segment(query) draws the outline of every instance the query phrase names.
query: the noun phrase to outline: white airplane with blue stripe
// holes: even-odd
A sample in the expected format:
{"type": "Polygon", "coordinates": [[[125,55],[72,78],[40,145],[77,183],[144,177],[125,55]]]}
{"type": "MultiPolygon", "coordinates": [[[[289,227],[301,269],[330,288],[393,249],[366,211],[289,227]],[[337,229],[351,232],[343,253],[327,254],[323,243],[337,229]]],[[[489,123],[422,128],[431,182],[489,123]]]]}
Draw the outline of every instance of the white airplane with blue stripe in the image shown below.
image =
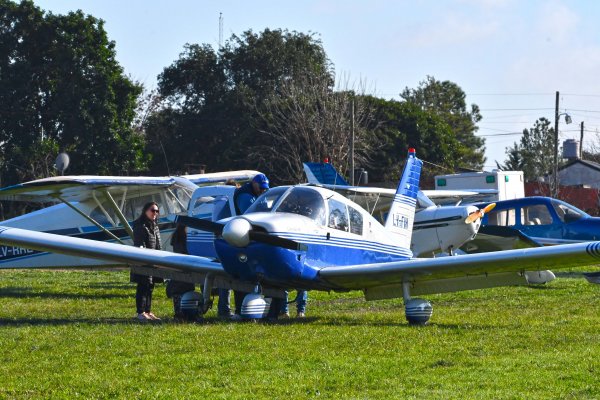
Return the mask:
{"type": "MultiPolygon", "coordinates": [[[[170,249],[169,240],[175,226],[174,221],[176,215],[187,213],[191,198],[204,185],[215,185],[231,179],[238,182],[248,181],[259,172],[242,170],[172,177],[92,176],[60,176],[41,179],[0,189],[0,200],[35,203],[50,206],[1,222],[2,226],[25,229],[113,243],[132,244],[132,234],[131,225],[134,219],[138,217],[144,204],[150,201],[155,201],[161,206],[161,215],[158,222],[165,249],[170,249]]],[[[0,246],[0,268],[46,268],[108,266],[113,264],[101,260],[35,251],[15,246],[0,246]]]]}
{"type": "Polygon", "coordinates": [[[301,185],[273,188],[264,194],[242,215],[223,219],[216,222],[183,216],[179,221],[215,234],[214,245],[218,260],[191,254],[184,255],[11,228],[0,228],[0,243],[43,251],[95,258],[133,265],[134,272],[202,283],[203,290],[202,313],[210,308],[210,294],[213,287],[230,288],[247,291],[256,290],[245,298],[241,316],[261,319],[270,305],[263,297],[284,297],[284,290],[298,289],[330,291],[361,290],[368,300],[403,298],[408,323],[423,324],[429,320],[433,310],[430,302],[412,296],[501,286],[526,285],[525,270],[558,269],[600,263],[600,242],[596,242],[438,258],[414,258],[410,249],[410,241],[415,211],[415,205],[422,163],[411,149],[389,213],[383,225],[361,207],[338,193],[319,186],[301,185]]]}

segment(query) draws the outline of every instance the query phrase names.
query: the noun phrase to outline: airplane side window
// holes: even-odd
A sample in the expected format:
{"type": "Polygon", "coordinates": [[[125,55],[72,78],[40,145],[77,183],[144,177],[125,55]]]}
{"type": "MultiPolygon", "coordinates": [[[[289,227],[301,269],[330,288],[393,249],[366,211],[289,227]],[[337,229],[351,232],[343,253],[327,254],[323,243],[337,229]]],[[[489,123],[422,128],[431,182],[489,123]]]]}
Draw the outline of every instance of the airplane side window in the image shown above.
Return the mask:
{"type": "Polygon", "coordinates": [[[528,206],[522,208],[523,225],[549,225],[553,223],[552,217],[546,205],[534,205],[528,206]]]}
{"type": "Polygon", "coordinates": [[[189,189],[183,186],[179,185],[175,185],[171,190],[173,194],[179,201],[183,206],[188,207],[190,201],[193,194],[193,192],[189,189]]]}
{"type": "Polygon", "coordinates": [[[493,211],[487,214],[487,225],[498,226],[514,226],[516,223],[516,209],[508,209],[510,210],[493,211]]]}
{"type": "Polygon", "coordinates": [[[141,214],[144,205],[149,202],[153,201],[158,204],[162,215],[163,216],[168,213],[162,205],[161,197],[159,193],[143,195],[142,196],[130,198],[125,201],[124,210],[124,214],[127,220],[130,221],[137,219],[141,214]]]}
{"type": "Polygon", "coordinates": [[[345,204],[341,202],[334,199],[329,199],[329,211],[328,226],[331,228],[343,231],[348,232],[349,229],[347,212],[347,208],[345,204]]]}
{"type": "Polygon", "coordinates": [[[231,211],[230,204],[229,200],[227,196],[220,196],[215,199],[215,203],[212,220],[217,221],[222,219],[231,217],[231,211]]]}
{"type": "MultiPolygon", "coordinates": [[[[165,210],[163,210],[163,213],[175,214],[179,214],[185,212],[186,210],[180,202],[174,193],[170,189],[164,193],[165,197],[165,210]]],[[[185,203],[187,205],[189,201],[185,203]]]]}
{"type": "Polygon", "coordinates": [[[562,204],[552,200],[552,205],[558,216],[561,221],[567,223],[573,222],[585,217],[582,211],[574,207],[570,207],[565,204],[562,204]]]}
{"type": "Polygon", "coordinates": [[[363,218],[361,213],[357,210],[351,207],[348,207],[349,211],[350,228],[350,232],[354,234],[361,235],[363,234],[363,218]]]}
{"type": "Polygon", "coordinates": [[[111,223],[110,222],[104,213],[100,208],[99,206],[95,208],[92,211],[89,216],[97,222],[102,225],[108,225],[111,223]]]}

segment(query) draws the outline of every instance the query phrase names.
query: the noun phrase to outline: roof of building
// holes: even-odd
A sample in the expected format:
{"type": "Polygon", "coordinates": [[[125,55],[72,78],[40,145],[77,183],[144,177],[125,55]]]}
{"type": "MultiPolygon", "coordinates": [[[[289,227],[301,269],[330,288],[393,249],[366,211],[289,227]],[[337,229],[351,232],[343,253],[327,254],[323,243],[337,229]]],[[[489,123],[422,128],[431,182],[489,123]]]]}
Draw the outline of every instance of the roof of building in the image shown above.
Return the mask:
{"type": "Polygon", "coordinates": [[[559,168],[559,170],[563,170],[572,166],[573,165],[578,163],[595,170],[600,172],[600,164],[592,161],[580,159],[576,159],[571,161],[564,165],[559,168]]]}

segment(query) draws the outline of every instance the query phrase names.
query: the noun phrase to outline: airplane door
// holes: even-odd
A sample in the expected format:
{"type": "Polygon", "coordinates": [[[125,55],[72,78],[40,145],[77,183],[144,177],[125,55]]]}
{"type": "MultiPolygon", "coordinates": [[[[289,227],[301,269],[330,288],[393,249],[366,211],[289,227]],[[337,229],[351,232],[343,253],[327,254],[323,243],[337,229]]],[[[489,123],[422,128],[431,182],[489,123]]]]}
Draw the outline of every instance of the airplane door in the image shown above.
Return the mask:
{"type": "Polygon", "coordinates": [[[556,244],[556,240],[562,239],[563,232],[562,225],[549,209],[547,204],[542,203],[540,204],[523,205],[520,210],[521,225],[522,224],[524,233],[543,244],[556,244]]]}
{"type": "MultiPolygon", "coordinates": [[[[193,194],[190,203],[188,211],[188,216],[196,218],[205,219],[215,221],[235,215],[235,211],[232,204],[235,187],[231,186],[207,186],[196,189],[193,194]]],[[[214,234],[196,229],[188,228],[187,238],[188,250],[190,254],[207,257],[217,257],[214,247],[214,234]]]]}

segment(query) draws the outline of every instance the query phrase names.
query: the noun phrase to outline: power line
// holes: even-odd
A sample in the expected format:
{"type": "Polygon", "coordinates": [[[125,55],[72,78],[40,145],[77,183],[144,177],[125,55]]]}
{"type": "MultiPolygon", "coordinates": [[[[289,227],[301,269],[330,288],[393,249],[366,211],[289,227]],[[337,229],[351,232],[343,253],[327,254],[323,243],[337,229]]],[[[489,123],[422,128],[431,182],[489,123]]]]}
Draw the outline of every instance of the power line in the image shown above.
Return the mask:
{"type": "Polygon", "coordinates": [[[479,137],[491,137],[504,136],[521,135],[524,133],[522,132],[507,132],[505,133],[500,133],[488,134],[484,134],[476,135],[479,137]]]}
{"type": "Polygon", "coordinates": [[[568,96],[585,97],[600,97],[600,94],[581,94],[569,93],[560,94],[563,96],[568,96]]]}
{"type": "Polygon", "coordinates": [[[540,111],[555,110],[552,108],[493,108],[489,109],[482,109],[479,111],[540,111]]]}
{"type": "Polygon", "coordinates": [[[550,92],[546,93],[540,92],[542,93],[466,93],[466,95],[471,96],[547,96],[555,94],[550,92]]]}
{"type": "Polygon", "coordinates": [[[583,112],[596,113],[600,113],[600,110],[592,110],[574,109],[570,109],[566,108],[565,110],[570,111],[583,112]]]}

